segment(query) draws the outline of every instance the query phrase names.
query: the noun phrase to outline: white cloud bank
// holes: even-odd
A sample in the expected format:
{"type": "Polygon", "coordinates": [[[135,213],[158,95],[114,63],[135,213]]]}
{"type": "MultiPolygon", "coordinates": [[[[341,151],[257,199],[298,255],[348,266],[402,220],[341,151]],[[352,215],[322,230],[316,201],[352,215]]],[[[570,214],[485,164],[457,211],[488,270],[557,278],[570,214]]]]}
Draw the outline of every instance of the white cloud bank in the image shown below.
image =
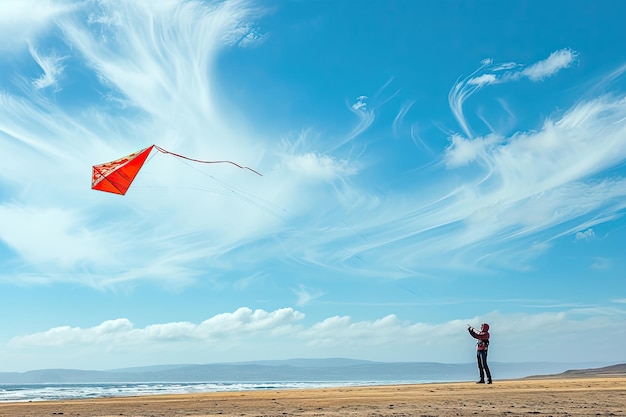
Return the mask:
{"type": "Polygon", "coordinates": [[[595,317],[575,310],[550,313],[505,315],[495,312],[479,317],[469,317],[442,323],[409,322],[392,315],[373,320],[354,321],[350,316],[335,316],[307,325],[304,314],[289,307],[269,312],[242,307],[233,312],[216,315],[200,323],[178,322],[148,325],[138,329],[127,319],[109,320],[90,328],[62,326],[38,333],[11,338],[0,362],[3,369],[12,369],[6,358],[17,356],[28,358],[29,369],[36,369],[39,365],[36,355],[40,349],[55,350],[55,363],[46,366],[92,369],[96,363],[98,368],[147,365],[163,363],[206,363],[283,358],[347,357],[386,361],[433,361],[445,363],[473,362],[474,341],[467,335],[465,323],[490,322],[493,341],[491,355],[493,361],[519,362],[540,360],[559,362],[577,361],[582,357],[588,358],[586,344],[575,342],[593,333],[597,360],[616,361],[625,359],[615,348],[626,343],[626,332],[620,324],[626,311],[614,310],[595,317]],[[76,352],[90,352],[83,360],[76,352]],[[187,352],[183,358],[179,357],[181,351],[187,352]]]}

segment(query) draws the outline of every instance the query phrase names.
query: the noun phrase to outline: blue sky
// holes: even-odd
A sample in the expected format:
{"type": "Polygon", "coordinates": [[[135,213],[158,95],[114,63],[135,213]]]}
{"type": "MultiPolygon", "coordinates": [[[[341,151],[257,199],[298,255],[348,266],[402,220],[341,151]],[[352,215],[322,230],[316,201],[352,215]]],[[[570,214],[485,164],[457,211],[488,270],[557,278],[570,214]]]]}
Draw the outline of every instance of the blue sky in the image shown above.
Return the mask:
{"type": "Polygon", "coordinates": [[[206,363],[271,359],[341,357],[387,361],[472,362],[475,349],[465,324],[491,323],[493,361],[625,362],[626,260],[626,90],[623,17],[626,5],[621,1],[569,2],[426,1],[422,2],[286,1],[160,2],[3,0],[0,4],[0,225],[0,371],[52,368],[104,369],[166,363],[206,363]],[[90,190],[91,167],[153,145],[199,160],[232,160],[261,172],[262,177],[229,165],[202,165],[154,152],[125,197],[90,190]]]}

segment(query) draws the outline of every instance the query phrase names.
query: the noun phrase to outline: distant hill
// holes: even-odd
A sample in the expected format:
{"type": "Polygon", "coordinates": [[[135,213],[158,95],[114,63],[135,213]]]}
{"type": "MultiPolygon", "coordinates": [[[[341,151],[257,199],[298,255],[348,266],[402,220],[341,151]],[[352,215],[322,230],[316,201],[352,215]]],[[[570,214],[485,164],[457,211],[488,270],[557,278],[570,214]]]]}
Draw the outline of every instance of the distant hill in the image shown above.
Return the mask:
{"type": "MultiPolygon", "coordinates": [[[[372,361],[360,360],[344,358],[325,358],[321,359],[299,358],[294,359],[280,360],[267,360],[223,363],[207,365],[249,365],[272,366],[285,366],[318,368],[323,367],[340,367],[356,365],[370,364],[377,363],[372,361]]],[[[194,366],[204,366],[206,365],[183,364],[158,365],[126,368],[122,368],[110,370],[110,372],[121,372],[126,373],[131,372],[148,372],[168,370],[194,366]]]]}
{"type": "MultiPolygon", "coordinates": [[[[401,383],[467,381],[476,380],[478,373],[475,363],[450,364],[426,362],[377,362],[340,358],[327,359],[299,359],[232,363],[160,365],[127,368],[102,371],[66,369],[48,369],[23,372],[0,372],[0,384],[65,383],[131,383],[156,382],[339,382],[401,383]]],[[[578,375],[607,374],[625,374],[626,365],[613,365],[602,368],[588,369],[589,364],[535,363],[495,363],[489,364],[495,379],[515,379],[536,375],[548,377],[555,374],[565,377],[578,375]],[[579,368],[588,368],[580,371],[570,371],[579,368]]]]}
{"type": "Polygon", "coordinates": [[[238,362],[233,364],[249,364],[273,366],[283,366],[306,367],[341,367],[359,365],[363,365],[379,363],[381,362],[343,358],[325,358],[321,359],[299,358],[294,359],[280,360],[268,360],[245,362],[238,362]]]}
{"type": "Polygon", "coordinates": [[[617,375],[622,376],[626,375],[626,363],[624,364],[618,364],[599,368],[595,368],[575,370],[571,370],[565,371],[562,375],[578,375],[582,376],[599,375],[605,376],[612,375],[617,375]]]}
{"type": "Polygon", "coordinates": [[[544,379],[553,378],[572,378],[581,377],[608,376],[626,376],[626,363],[624,364],[619,364],[596,368],[575,369],[567,370],[561,373],[546,375],[538,375],[530,376],[527,378],[546,378],[544,379]]]}

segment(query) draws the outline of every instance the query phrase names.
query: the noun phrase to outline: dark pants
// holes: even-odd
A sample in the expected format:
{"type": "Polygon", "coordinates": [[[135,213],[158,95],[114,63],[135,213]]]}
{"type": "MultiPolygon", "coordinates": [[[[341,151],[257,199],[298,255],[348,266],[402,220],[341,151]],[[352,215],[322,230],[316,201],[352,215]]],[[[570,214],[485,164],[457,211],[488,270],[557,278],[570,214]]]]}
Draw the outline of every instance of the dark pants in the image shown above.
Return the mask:
{"type": "Polygon", "coordinates": [[[478,367],[480,375],[480,381],[485,381],[485,374],[486,374],[488,382],[492,380],[490,371],[488,365],[487,360],[487,356],[488,350],[477,350],[477,359],[478,367]]]}

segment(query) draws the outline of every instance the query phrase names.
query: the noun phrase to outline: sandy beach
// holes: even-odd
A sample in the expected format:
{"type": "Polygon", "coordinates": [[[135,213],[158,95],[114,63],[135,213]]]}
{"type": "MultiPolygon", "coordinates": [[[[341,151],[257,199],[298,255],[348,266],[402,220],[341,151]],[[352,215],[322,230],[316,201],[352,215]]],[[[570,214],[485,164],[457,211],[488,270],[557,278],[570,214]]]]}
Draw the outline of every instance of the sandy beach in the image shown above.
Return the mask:
{"type": "Polygon", "coordinates": [[[214,416],[264,417],[277,416],[353,416],[357,417],[402,416],[537,416],[626,416],[626,376],[606,377],[551,379],[528,379],[504,381],[494,381],[494,385],[479,385],[472,382],[337,388],[327,389],[239,392],[152,396],[26,403],[0,403],[0,416],[14,417],[27,416],[145,416],[156,417],[189,416],[201,417],[214,416]]]}

